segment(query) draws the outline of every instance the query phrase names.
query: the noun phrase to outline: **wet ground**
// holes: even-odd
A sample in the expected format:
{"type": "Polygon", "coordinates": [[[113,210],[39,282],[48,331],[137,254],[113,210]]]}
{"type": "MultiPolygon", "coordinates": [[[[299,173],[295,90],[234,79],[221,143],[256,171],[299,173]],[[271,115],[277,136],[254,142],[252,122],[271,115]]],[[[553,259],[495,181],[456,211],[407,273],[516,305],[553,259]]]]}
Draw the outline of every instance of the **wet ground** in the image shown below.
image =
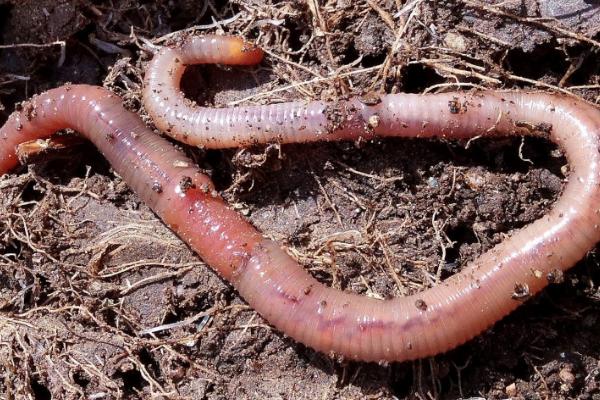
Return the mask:
{"type": "MultiPolygon", "coordinates": [[[[407,399],[455,398],[600,399],[600,263],[596,248],[564,277],[564,282],[549,288],[481,336],[451,352],[421,361],[381,365],[335,360],[299,345],[270,327],[153,215],[88,143],[72,142],[63,150],[46,153],[14,173],[0,178],[0,391],[4,398],[210,398],[328,399],[332,398],[407,399]]],[[[140,101],[140,86],[151,43],[161,45],[170,33],[195,27],[197,32],[242,34],[269,51],[264,63],[256,68],[203,67],[190,69],[183,82],[187,96],[209,105],[260,104],[293,99],[334,99],[371,92],[434,92],[476,88],[529,89],[562,92],[600,104],[600,3],[594,0],[481,2],[473,0],[445,1],[398,0],[264,1],[0,1],[0,123],[24,98],[67,82],[104,85],[125,97],[127,106],[145,116],[140,101]]],[[[443,280],[515,230],[542,216],[559,195],[567,178],[561,153],[546,141],[530,139],[459,142],[412,140],[376,140],[371,142],[274,146],[222,151],[185,150],[211,173],[222,195],[267,235],[283,243],[316,278],[338,288],[377,297],[406,295],[434,285],[438,272],[443,280]]]]}

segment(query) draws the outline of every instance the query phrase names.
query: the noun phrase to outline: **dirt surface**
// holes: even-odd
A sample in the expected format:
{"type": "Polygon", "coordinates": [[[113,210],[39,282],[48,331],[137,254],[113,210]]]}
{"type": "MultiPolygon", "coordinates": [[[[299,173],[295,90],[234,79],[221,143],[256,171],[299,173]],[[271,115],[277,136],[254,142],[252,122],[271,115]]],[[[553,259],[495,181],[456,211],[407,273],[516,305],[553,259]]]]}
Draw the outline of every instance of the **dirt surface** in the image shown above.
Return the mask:
{"type": "MultiPolygon", "coordinates": [[[[381,365],[335,360],[299,345],[277,332],[247,306],[232,287],[215,275],[140,202],[90,144],[73,142],[67,149],[46,154],[15,173],[0,178],[0,392],[5,399],[133,398],[400,399],[463,398],[600,399],[600,271],[596,248],[564,277],[564,282],[549,288],[481,336],[451,352],[415,362],[381,365]]],[[[151,58],[150,44],[161,45],[167,34],[199,25],[195,31],[241,34],[269,51],[265,62],[257,68],[233,69],[215,66],[191,69],[184,79],[185,92],[194,100],[214,105],[261,104],[292,99],[333,99],[372,92],[428,92],[480,88],[522,88],[565,92],[600,104],[600,3],[596,0],[496,1],[457,0],[203,1],[0,1],[0,122],[4,121],[16,102],[65,82],[102,84],[125,97],[127,106],[143,114],[139,99],[144,64],[151,58]]],[[[457,142],[410,140],[376,140],[371,142],[278,146],[222,151],[186,150],[211,172],[221,193],[267,235],[283,243],[316,278],[335,287],[377,297],[406,295],[434,285],[517,229],[543,215],[559,195],[566,179],[565,159],[552,145],[541,140],[512,140],[457,142]]]]}

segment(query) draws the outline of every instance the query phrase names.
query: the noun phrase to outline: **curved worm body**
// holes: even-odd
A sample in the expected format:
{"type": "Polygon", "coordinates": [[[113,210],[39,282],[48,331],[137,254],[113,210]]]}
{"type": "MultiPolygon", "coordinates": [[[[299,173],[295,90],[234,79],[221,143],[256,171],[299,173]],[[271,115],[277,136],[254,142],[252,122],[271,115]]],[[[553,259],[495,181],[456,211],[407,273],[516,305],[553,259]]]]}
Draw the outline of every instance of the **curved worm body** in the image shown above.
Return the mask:
{"type": "Polygon", "coordinates": [[[417,295],[382,301],[336,290],[320,284],[274,243],[264,238],[215,194],[211,181],[166,141],[152,134],[136,115],[124,110],[119,99],[103,89],[86,86],[58,88],[36,97],[20,111],[14,113],[0,130],[0,173],[16,166],[15,145],[47,135],[60,128],[71,127],[91,139],[138,195],[211,266],[234,285],[247,302],[277,328],[298,341],[322,352],[333,352],[354,359],[369,361],[400,361],[424,357],[449,350],[475,336],[521,304],[524,297],[535,294],[585,255],[600,239],[600,112],[582,102],[548,94],[508,92],[459,93],[432,95],[390,95],[368,102],[355,99],[334,104],[316,103],[293,103],[261,107],[212,110],[184,106],[176,85],[183,70],[168,69],[166,56],[180,58],[176,64],[198,62],[249,64],[260,60],[260,52],[237,39],[208,37],[185,42],[183,48],[193,48],[192,55],[173,49],[162,50],[150,66],[145,93],[146,106],[160,127],[166,126],[171,134],[190,143],[220,147],[276,140],[284,142],[349,139],[376,136],[469,138],[476,136],[539,135],[556,142],[565,152],[571,166],[571,176],[562,196],[548,215],[517,232],[442,283],[417,295]],[[199,132],[187,131],[194,126],[202,126],[199,132]]]}

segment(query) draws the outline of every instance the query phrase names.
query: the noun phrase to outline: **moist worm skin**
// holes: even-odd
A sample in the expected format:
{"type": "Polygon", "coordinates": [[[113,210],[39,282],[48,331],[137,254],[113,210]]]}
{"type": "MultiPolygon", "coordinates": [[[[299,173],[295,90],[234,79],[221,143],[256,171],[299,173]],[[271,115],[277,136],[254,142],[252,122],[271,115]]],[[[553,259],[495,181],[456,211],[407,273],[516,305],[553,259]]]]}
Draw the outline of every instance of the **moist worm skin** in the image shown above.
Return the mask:
{"type": "Polygon", "coordinates": [[[73,85],[53,89],[37,96],[18,108],[22,109],[12,114],[0,131],[0,174],[5,173],[17,165],[16,146],[21,143],[49,136],[58,130],[69,128],[75,130],[91,141],[108,160],[113,168],[142,200],[173,230],[195,250],[217,271],[226,279],[231,279],[233,270],[250,258],[252,249],[262,240],[262,236],[237,213],[230,209],[217,194],[210,178],[199,171],[195,163],[165,140],[151,131],[137,115],[124,109],[121,98],[103,88],[85,85],[73,85]]]}
{"type": "MultiPolygon", "coordinates": [[[[559,271],[569,269],[600,240],[600,157],[599,150],[600,116],[597,110],[577,100],[540,93],[500,92],[457,93],[430,95],[388,95],[368,104],[355,99],[335,104],[303,103],[218,111],[224,115],[252,115],[234,123],[239,130],[229,145],[268,140],[297,141],[350,139],[375,136],[468,138],[479,136],[533,135],[546,137],[561,146],[571,166],[569,180],[561,197],[547,215],[522,229],[466,266],[462,271],[434,287],[415,295],[382,301],[328,288],[313,278],[275,243],[266,239],[216,195],[210,179],[195,168],[191,161],[163,139],[153,134],[136,115],[125,110],[119,98],[104,89],[82,85],[58,88],[37,96],[12,115],[0,130],[0,172],[5,173],[17,164],[15,146],[20,143],[48,136],[58,129],[72,128],[94,142],[114,168],[140,197],[211,266],[234,285],[247,302],[273,325],[296,340],[322,352],[333,352],[353,359],[369,361],[399,361],[425,357],[449,350],[472,338],[520,305],[523,300],[515,291],[532,295],[542,289],[559,271]],[[253,129],[259,117],[259,124],[285,127],[274,136],[257,138],[253,129]],[[321,108],[343,112],[308,113],[303,114],[303,110],[321,108]],[[328,126],[327,131],[316,138],[320,125],[328,126]],[[273,108],[289,110],[288,115],[272,112],[273,108]],[[289,125],[296,133],[286,134],[289,125]]],[[[203,52],[213,54],[211,61],[227,63],[229,57],[243,58],[243,50],[216,53],[210,49],[203,52]]],[[[226,45],[210,37],[205,46],[226,45]]]]}
{"type": "Polygon", "coordinates": [[[379,301],[337,291],[319,284],[274,243],[264,241],[256,248],[248,262],[238,269],[232,281],[243,297],[272,324],[300,342],[324,352],[330,351],[360,360],[408,360],[443,352],[470,339],[516,308],[524,298],[539,291],[561,271],[569,268],[600,240],[599,160],[600,111],[575,99],[540,93],[496,92],[438,94],[426,96],[403,94],[334,102],[297,102],[260,106],[215,109],[197,106],[185,98],[179,87],[181,77],[188,64],[215,63],[238,65],[259,63],[263,52],[237,38],[207,36],[187,39],[180,46],[160,50],[149,64],[145,77],[144,102],[156,125],[178,140],[202,147],[222,148],[271,142],[290,143],[366,138],[375,136],[469,138],[477,136],[541,135],[557,143],[565,152],[572,168],[568,183],[561,198],[548,214],[473,261],[461,272],[435,287],[413,296],[393,300],[379,301]]]}

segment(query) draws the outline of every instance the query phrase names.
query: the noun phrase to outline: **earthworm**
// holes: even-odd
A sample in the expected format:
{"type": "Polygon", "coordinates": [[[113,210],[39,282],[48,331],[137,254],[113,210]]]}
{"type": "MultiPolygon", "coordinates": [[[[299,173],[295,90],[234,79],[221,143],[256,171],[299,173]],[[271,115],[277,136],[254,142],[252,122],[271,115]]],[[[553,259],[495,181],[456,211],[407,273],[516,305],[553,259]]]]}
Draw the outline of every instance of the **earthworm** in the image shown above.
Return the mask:
{"type": "MultiPolygon", "coordinates": [[[[217,147],[279,140],[283,142],[352,139],[375,136],[468,138],[528,135],[549,138],[563,150],[572,169],[562,195],[547,215],[515,233],[467,265],[461,272],[420,293],[395,299],[379,300],[329,288],[313,278],[277,244],[264,237],[221,199],[209,178],[200,172],[189,159],[148,129],[136,115],[123,109],[120,98],[101,88],[86,86],[66,86],[41,94],[12,114],[0,131],[0,172],[5,173],[16,165],[15,145],[46,136],[61,128],[72,128],[92,141],[135,192],[218,273],[233,284],[243,298],[272,325],[301,343],[320,351],[366,361],[400,361],[425,357],[450,350],[482,332],[550,283],[556,281],[600,240],[600,155],[599,150],[600,114],[595,108],[572,98],[541,93],[505,92],[481,92],[426,95],[401,94],[382,96],[376,99],[351,99],[334,103],[300,102],[260,107],[200,111],[213,134],[200,144],[217,147]],[[217,134],[221,127],[226,135],[223,144],[217,134]],[[232,124],[236,131],[225,129],[232,124]]],[[[182,48],[192,47],[199,56],[187,58],[172,50],[184,63],[209,62],[248,64],[259,61],[260,52],[237,39],[212,37],[187,41],[182,48]]],[[[165,75],[180,73],[166,68],[162,72],[152,67],[147,89],[165,114],[177,109],[173,122],[190,118],[170,94],[159,101],[162,92],[177,93],[165,75]]],[[[163,50],[158,58],[171,52],[163,50]]]]}
{"type": "Polygon", "coordinates": [[[269,244],[261,259],[250,266],[266,275],[255,278],[264,284],[259,291],[252,288],[253,281],[237,282],[238,291],[270,322],[297,340],[322,351],[330,351],[365,360],[401,360],[418,358],[447,350],[471,338],[515,308],[524,299],[539,291],[550,281],[560,279],[562,270],[569,268],[600,240],[600,211],[598,203],[598,173],[600,121],[599,111],[580,101],[564,97],[540,93],[501,92],[457,93],[424,96],[404,94],[383,96],[369,95],[329,103],[321,101],[299,101],[263,106],[216,108],[201,107],[186,99],[178,86],[187,65],[214,63],[233,65],[252,65],[262,61],[263,52],[251,44],[234,37],[203,36],[185,39],[176,46],[162,47],[147,66],[143,94],[145,106],[157,126],[175,139],[200,147],[217,148],[243,146],[270,142],[291,143],[367,138],[375,136],[469,138],[477,136],[530,135],[546,137],[564,149],[573,169],[562,197],[549,214],[473,261],[464,271],[432,289],[412,297],[380,302],[333,291],[317,283],[274,245],[269,244]]]}

